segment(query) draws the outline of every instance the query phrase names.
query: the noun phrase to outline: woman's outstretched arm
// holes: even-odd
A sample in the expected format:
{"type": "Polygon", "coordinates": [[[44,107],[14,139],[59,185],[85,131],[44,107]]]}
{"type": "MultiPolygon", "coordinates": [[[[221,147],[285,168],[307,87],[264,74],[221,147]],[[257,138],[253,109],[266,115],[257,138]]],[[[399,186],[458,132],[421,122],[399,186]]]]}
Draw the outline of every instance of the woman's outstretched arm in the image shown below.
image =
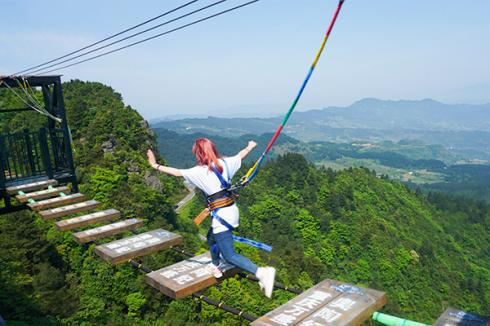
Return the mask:
{"type": "Polygon", "coordinates": [[[258,144],[254,141],[249,141],[247,147],[240,151],[238,154],[241,158],[243,160],[257,145],[258,144]]]}
{"type": "Polygon", "coordinates": [[[164,166],[157,163],[156,160],[155,156],[152,150],[149,149],[147,152],[148,160],[150,165],[155,169],[159,171],[174,176],[179,177],[183,176],[180,170],[175,168],[164,166]]]}

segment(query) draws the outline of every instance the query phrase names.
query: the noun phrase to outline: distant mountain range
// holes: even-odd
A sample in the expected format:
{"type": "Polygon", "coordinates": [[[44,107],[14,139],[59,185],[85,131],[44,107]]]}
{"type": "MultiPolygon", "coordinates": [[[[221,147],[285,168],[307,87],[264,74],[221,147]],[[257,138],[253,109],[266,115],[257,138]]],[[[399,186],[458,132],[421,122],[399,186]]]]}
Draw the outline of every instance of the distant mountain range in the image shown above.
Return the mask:
{"type": "MultiPolygon", "coordinates": [[[[412,139],[421,140],[430,144],[440,144],[460,155],[472,158],[490,159],[490,105],[446,104],[429,99],[414,101],[405,100],[395,101],[368,98],[359,101],[347,107],[333,107],[302,112],[295,112],[284,131],[290,136],[303,141],[330,141],[337,142],[374,141],[412,139]]],[[[246,134],[261,134],[274,131],[282,117],[268,118],[222,118],[210,116],[206,118],[191,118],[169,121],[162,121],[152,124],[152,128],[164,128],[182,133],[190,133],[201,132],[209,134],[217,134],[228,137],[246,134]]]]}

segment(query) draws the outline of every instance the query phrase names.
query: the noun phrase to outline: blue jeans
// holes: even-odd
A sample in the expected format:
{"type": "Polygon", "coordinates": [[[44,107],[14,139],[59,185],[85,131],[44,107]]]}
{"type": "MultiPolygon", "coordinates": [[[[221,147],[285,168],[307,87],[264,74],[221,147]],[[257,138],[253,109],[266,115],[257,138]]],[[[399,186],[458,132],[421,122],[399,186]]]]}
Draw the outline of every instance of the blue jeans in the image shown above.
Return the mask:
{"type": "Polygon", "coordinates": [[[232,233],[231,231],[227,231],[216,234],[213,235],[212,228],[210,228],[207,235],[207,240],[210,247],[211,255],[213,264],[217,265],[219,264],[220,254],[221,254],[225,261],[243,270],[255,275],[258,267],[247,258],[243,256],[238,254],[234,251],[232,233]]]}

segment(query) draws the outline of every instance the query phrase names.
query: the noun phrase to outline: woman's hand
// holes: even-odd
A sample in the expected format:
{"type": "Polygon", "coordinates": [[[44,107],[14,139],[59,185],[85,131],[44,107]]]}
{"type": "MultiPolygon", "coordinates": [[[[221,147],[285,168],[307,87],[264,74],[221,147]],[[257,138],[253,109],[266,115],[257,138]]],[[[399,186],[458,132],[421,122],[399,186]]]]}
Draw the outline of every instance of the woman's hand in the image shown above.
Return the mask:
{"type": "Polygon", "coordinates": [[[149,164],[155,169],[159,171],[170,175],[179,177],[183,176],[180,170],[175,168],[170,167],[161,165],[156,162],[156,159],[154,154],[152,150],[148,148],[147,155],[149,164]]]}
{"type": "Polygon", "coordinates": [[[152,150],[150,149],[148,149],[147,153],[148,161],[151,166],[155,168],[155,166],[158,166],[158,164],[157,164],[155,156],[152,150]]]}
{"type": "Polygon", "coordinates": [[[242,160],[257,146],[257,143],[255,141],[251,140],[248,143],[247,147],[242,150],[237,154],[240,155],[240,156],[242,160]]]}

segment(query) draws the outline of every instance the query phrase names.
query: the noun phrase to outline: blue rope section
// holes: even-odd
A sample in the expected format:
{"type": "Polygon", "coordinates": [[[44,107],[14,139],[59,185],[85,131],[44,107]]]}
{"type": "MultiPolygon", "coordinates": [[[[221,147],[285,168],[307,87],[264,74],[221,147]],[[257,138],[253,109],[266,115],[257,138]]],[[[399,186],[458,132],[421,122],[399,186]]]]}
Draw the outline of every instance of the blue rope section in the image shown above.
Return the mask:
{"type": "Polygon", "coordinates": [[[246,238],[238,236],[233,235],[233,240],[236,242],[243,243],[257,248],[268,252],[271,252],[273,248],[272,246],[259,242],[246,238]]]}

